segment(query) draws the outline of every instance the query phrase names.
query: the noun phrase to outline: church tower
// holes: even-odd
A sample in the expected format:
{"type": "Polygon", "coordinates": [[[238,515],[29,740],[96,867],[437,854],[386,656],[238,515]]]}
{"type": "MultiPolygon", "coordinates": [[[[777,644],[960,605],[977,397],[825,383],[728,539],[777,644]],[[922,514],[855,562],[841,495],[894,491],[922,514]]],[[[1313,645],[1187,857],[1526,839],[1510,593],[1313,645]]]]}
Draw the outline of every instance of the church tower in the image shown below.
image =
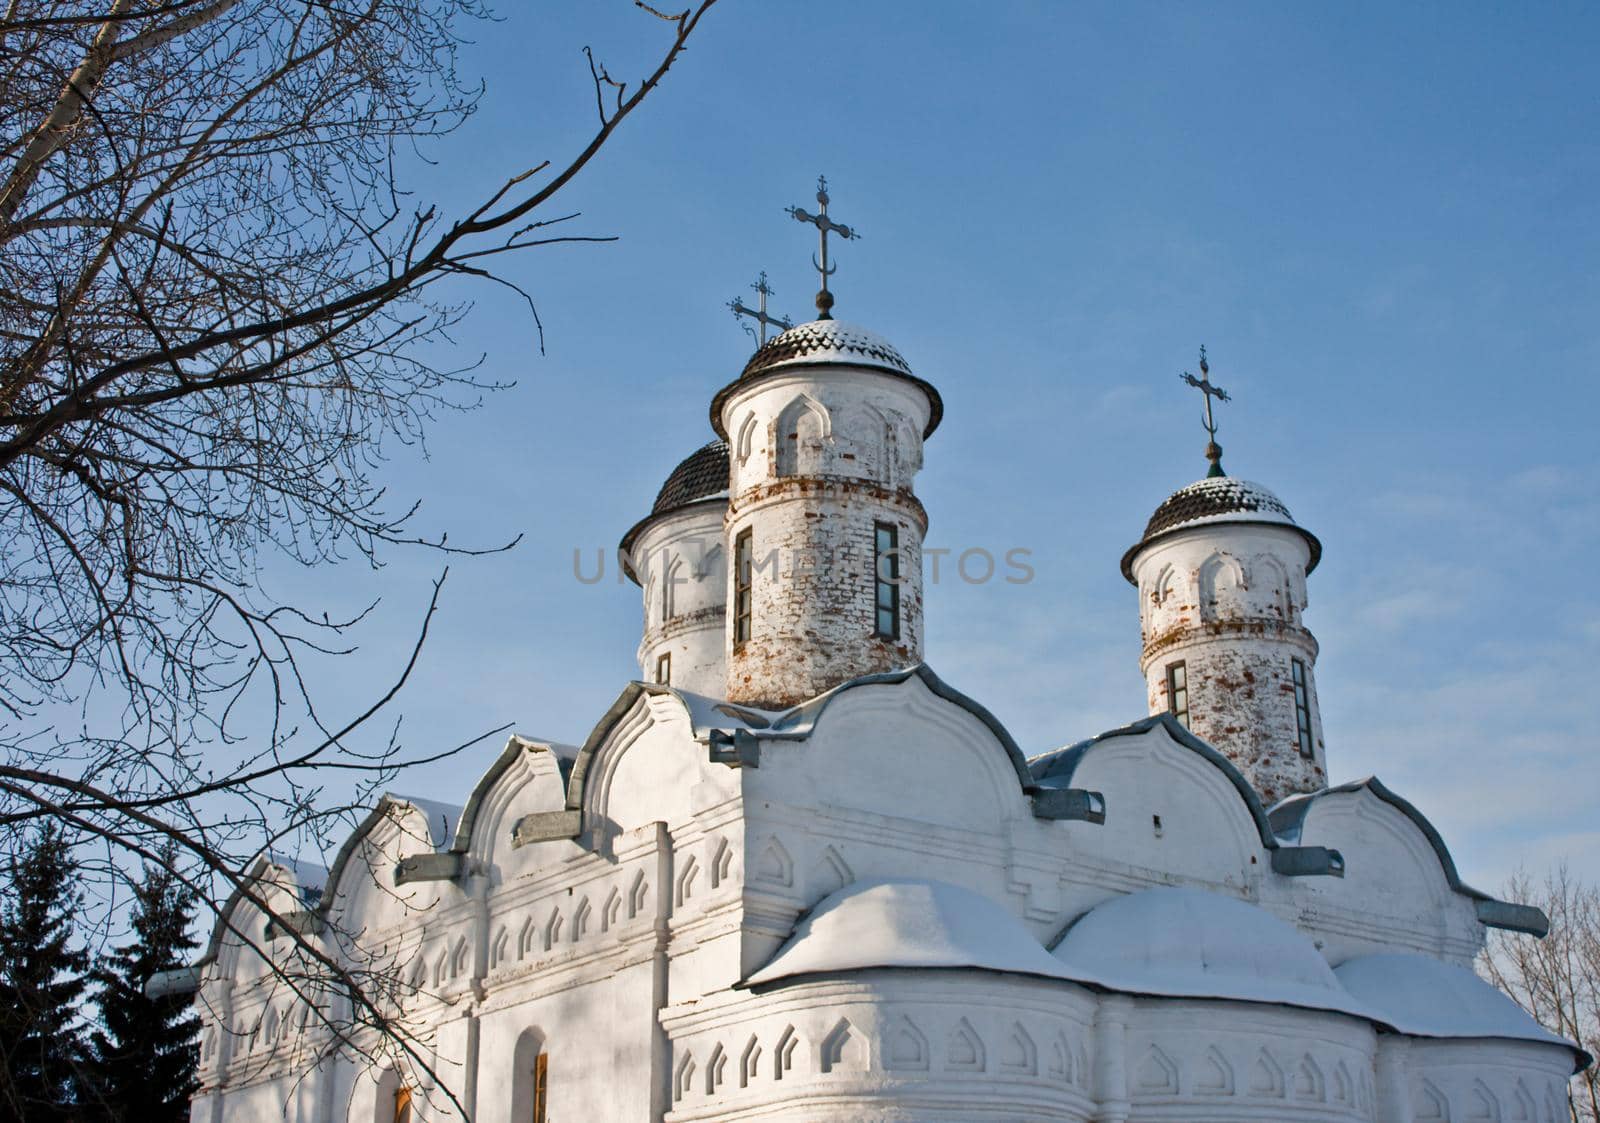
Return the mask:
{"type": "Polygon", "coordinates": [[[755,287],[763,298],[759,312],[732,305],[736,313],[787,328],[759,346],[736,380],[715,394],[710,423],[729,448],[729,481],[724,543],[728,569],[725,643],[727,700],[777,710],[799,704],[858,676],[911,666],[923,661],[922,546],[928,518],[911,485],[922,464],[923,441],[939,424],[943,407],[937,390],[914,375],[908,363],[888,341],[863,327],[833,320],[828,236],[852,240],[858,232],[830,218],[826,179],[818,177],[817,213],[790,206],[790,217],[815,227],[819,235],[817,320],[794,326],[767,316],[765,274],[755,287]]]}
{"type": "Polygon", "coordinates": [[[923,659],[922,545],[928,518],[911,485],[921,465],[923,440],[939,424],[942,400],[887,341],[866,329],[827,318],[795,326],[767,342],[752,356],[739,378],[716,395],[711,408],[712,424],[729,445],[730,482],[724,541],[729,570],[726,621],[727,699],[774,710],[797,704],[857,676],[914,665],[923,659]]]}
{"type": "Polygon", "coordinates": [[[708,443],[678,464],[661,488],[649,514],[626,533],[618,551],[623,572],[641,586],[645,622],[637,653],[642,681],[669,684],[698,694],[721,696],[725,683],[724,641],[727,567],[721,539],[727,506],[728,449],[721,439],[708,443]]]}
{"type": "Polygon", "coordinates": [[[1321,543],[1294,520],[1286,506],[1266,487],[1225,475],[1211,417],[1211,399],[1227,396],[1211,383],[1203,349],[1200,379],[1185,378],[1206,394],[1209,474],[1172,494],[1154,511],[1141,538],[1121,559],[1122,574],[1139,589],[1143,670],[1151,713],[1170,712],[1196,735],[1222,752],[1244,773],[1267,804],[1327,786],[1325,752],[1314,673],[1318,644],[1302,620],[1307,603],[1306,578],[1320,560],[1321,543]]]}

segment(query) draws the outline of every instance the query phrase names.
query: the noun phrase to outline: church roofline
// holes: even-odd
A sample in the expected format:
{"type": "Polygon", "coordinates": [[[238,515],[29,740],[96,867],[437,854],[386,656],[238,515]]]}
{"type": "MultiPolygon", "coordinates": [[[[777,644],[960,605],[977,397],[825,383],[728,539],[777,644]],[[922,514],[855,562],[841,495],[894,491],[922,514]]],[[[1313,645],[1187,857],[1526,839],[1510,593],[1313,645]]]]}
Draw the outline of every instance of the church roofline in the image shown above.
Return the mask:
{"type": "Polygon", "coordinates": [[[474,828],[483,803],[496,783],[522,753],[531,748],[549,752],[555,760],[564,790],[571,773],[577,747],[562,743],[529,738],[513,733],[496,759],[479,779],[460,814],[454,840],[450,848],[451,852],[464,853],[470,851],[474,828]]]}
{"type": "Polygon", "coordinates": [[[860,676],[849,680],[783,713],[768,730],[761,730],[760,737],[808,738],[826,707],[840,695],[862,686],[902,683],[915,676],[936,696],[965,710],[985,725],[1005,749],[1024,792],[1031,791],[1034,785],[1026,756],[1005,727],[993,713],[970,697],[947,684],[924,662],[908,668],[860,676]]]}
{"type": "Polygon", "coordinates": [[[687,693],[667,685],[631,681],[597,723],[572,762],[567,787],[566,810],[573,811],[583,808],[583,791],[592,759],[617,725],[642,695],[671,696],[683,707],[697,738],[714,730],[726,732],[744,730],[761,739],[803,740],[810,737],[818,720],[831,702],[848,691],[864,686],[900,684],[916,676],[932,694],[967,711],[987,727],[1006,752],[1024,794],[1032,792],[1035,787],[1025,755],[1000,720],[979,703],[945,683],[930,667],[922,663],[901,670],[864,675],[847,681],[789,710],[773,713],[687,693]],[[707,707],[729,720],[708,723],[707,707]]]}
{"type": "MultiPolygon", "coordinates": [[[[261,883],[267,870],[274,867],[285,869],[295,875],[293,867],[275,859],[269,853],[260,853],[252,860],[244,877],[234,887],[216,914],[217,918],[203,952],[190,966],[201,971],[217,961],[225,933],[235,929],[230,919],[244,897],[247,887],[261,883]]],[[[254,946],[259,946],[252,937],[240,932],[240,937],[254,946]]],[[[306,887],[300,885],[296,874],[296,884],[303,896],[306,887]]],[[[321,901],[327,901],[329,893],[325,887],[321,901]]],[[[331,887],[333,883],[331,875],[325,885],[331,887]]]]}
{"type": "Polygon", "coordinates": [[[1525,933],[1542,938],[1549,933],[1549,919],[1536,907],[1503,901],[1465,883],[1441,834],[1421,811],[1374,776],[1368,777],[1307,794],[1288,797],[1270,809],[1267,816],[1279,837],[1298,842],[1307,816],[1316,801],[1330,795],[1368,793],[1395,808],[1418,828],[1436,855],[1450,890],[1475,902],[1478,919],[1487,926],[1525,933]]]}
{"type": "Polygon", "coordinates": [[[1267,811],[1251,784],[1226,756],[1188,730],[1169,711],[1153,715],[1072,745],[1036,756],[1027,762],[1033,780],[1042,786],[1070,786],[1074,773],[1091,750],[1115,738],[1140,735],[1160,725],[1173,741],[1200,756],[1224,773],[1244,802],[1257,829],[1263,847],[1270,851],[1279,849],[1282,845],[1269,820],[1267,811]]]}

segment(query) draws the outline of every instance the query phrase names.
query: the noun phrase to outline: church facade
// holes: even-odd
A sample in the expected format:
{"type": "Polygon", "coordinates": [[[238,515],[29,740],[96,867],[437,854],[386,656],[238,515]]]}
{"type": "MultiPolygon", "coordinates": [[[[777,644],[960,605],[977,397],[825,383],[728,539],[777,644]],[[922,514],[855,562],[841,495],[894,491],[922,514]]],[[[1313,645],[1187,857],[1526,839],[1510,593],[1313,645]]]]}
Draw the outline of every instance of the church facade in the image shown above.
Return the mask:
{"type": "Polygon", "coordinates": [[[468,1118],[479,1123],[783,1120],[1339,1121],[1556,1123],[1566,1118],[1566,1082],[1585,1054],[1541,1029],[1470,969],[1488,926],[1542,936],[1545,917],[1470,888],[1423,812],[1375,779],[1329,786],[1305,588],[1322,546],[1265,487],[1214,472],[1164,500],[1120,564],[1138,597],[1148,704],[1132,724],[1052,751],[1029,754],[992,713],[922,661],[924,509],[912,486],[943,403],[888,341],[825,316],[767,340],[710,405],[715,438],[673,470],[649,514],[623,537],[624,561],[644,596],[639,681],[626,685],[581,746],[514,735],[458,808],[387,796],[324,872],[262,858],[257,883],[279,920],[240,899],[208,948],[199,998],[207,1019],[195,1123],[387,1123],[468,1118]],[[346,1005],[335,1039],[290,965],[313,953],[383,991],[378,1011],[411,1034],[409,1055],[346,1005]]]}

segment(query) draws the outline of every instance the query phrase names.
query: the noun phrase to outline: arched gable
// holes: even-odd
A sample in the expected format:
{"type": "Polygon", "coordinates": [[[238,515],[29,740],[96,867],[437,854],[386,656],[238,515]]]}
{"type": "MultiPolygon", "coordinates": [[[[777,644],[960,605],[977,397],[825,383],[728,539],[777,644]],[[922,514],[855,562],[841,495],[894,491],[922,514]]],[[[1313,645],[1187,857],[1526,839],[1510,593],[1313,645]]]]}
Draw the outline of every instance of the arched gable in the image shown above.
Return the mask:
{"type": "Polygon", "coordinates": [[[1271,864],[1271,852],[1279,849],[1258,796],[1237,769],[1221,754],[1189,732],[1169,714],[1160,714],[1030,762],[1031,772],[1041,786],[1071,786],[1103,793],[1107,809],[1104,827],[1079,843],[1100,853],[1105,860],[1181,874],[1199,881],[1241,883],[1271,864]]]}
{"type": "Polygon", "coordinates": [[[964,711],[979,722],[992,736],[996,746],[1005,756],[1022,789],[1030,791],[1034,785],[1027,758],[1005,727],[991,712],[971,698],[945,683],[926,663],[902,670],[866,675],[852,679],[778,716],[760,735],[765,738],[803,739],[808,737],[829,706],[853,691],[866,687],[903,683],[915,676],[930,694],[964,711]]]}
{"type": "Polygon", "coordinates": [[[1548,919],[1536,908],[1503,902],[1464,883],[1440,833],[1420,811],[1373,776],[1308,795],[1291,797],[1274,806],[1268,816],[1275,832],[1287,841],[1336,845],[1350,854],[1352,867],[1366,891],[1387,884],[1398,904],[1420,891],[1442,905],[1452,894],[1470,900],[1480,923],[1541,936],[1548,932],[1548,919]]]}
{"type": "Polygon", "coordinates": [[[558,815],[566,811],[567,784],[578,750],[571,746],[512,735],[500,755],[479,780],[463,810],[451,852],[471,858],[503,879],[511,854],[519,849],[513,833],[529,815],[558,815]]]}
{"type": "Polygon", "coordinates": [[[1034,783],[1056,787],[1084,786],[1079,770],[1086,760],[1102,746],[1121,738],[1143,735],[1159,727],[1173,745],[1199,758],[1220,774],[1240,801],[1242,813],[1247,816],[1262,847],[1269,850],[1278,848],[1279,843],[1260,798],[1244,775],[1220,752],[1185,728],[1171,713],[1163,712],[1067,747],[1037,756],[1024,763],[1034,783]]]}
{"type": "Polygon", "coordinates": [[[731,793],[738,783],[734,773],[723,764],[711,764],[713,734],[762,728],[767,722],[765,715],[664,685],[633,682],[623,690],[574,757],[566,789],[565,810],[578,815],[582,840],[591,848],[600,845],[601,835],[609,836],[657,821],[676,821],[689,814],[690,792],[699,783],[725,784],[731,793]],[[648,745],[649,752],[634,754],[634,748],[648,745]]]}
{"type": "MultiPolygon", "coordinates": [[[[961,713],[980,734],[980,740],[995,757],[991,767],[1015,781],[1017,794],[1032,793],[1034,786],[1025,755],[1002,724],[990,711],[944,682],[924,663],[911,668],[857,677],[791,710],[776,713],[739,706],[660,684],[630,683],[606,712],[571,761],[565,808],[581,814],[585,836],[609,816],[607,792],[621,756],[652,727],[678,721],[677,731],[666,737],[684,749],[703,778],[721,778],[731,784],[725,764],[710,765],[715,743],[809,739],[828,710],[856,690],[879,686],[903,684],[914,677],[931,697],[961,713]]],[[[693,783],[681,770],[668,785],[673,793],[684,794],[693,783]]],[[[913,755],[904,762],[909,766],[917,764],[913,755]]]]}
{"type": "Polygon", "coordinates": [[[323,890],[323,883],[314,873],[327,873],[313,867],[260,855],[251,863],[242,884],[236,887],[224,902],[198,966],[211,968],[206,974],[238,982],[265,973],[267,965],[260,958],[267,947],[272,913],[286,921],[310,914],[323,890]],[[247,967],[245,960],[256,959],[254,968],[247,967]],[[264,910],[258,900],[272,911],[264,910]]]}
{"type": "Polygon", "coordinates": [[[1025,793],[1031,788],[1022,754],[992,715],[942,683],[926,667],[909,671],[860,677],[783,716],[759,735],[766,741],[805,741],[803,753],[764,754],[761,771],[750,778],[750,790],[786,799],[804,793],[802,800],[961,830],[995,832],[1005,820],[1029,814],[1025,793]],[[937,776],[937,783],[921,782],[923,776],[937,776]]]}
{"type": "Polygon", "coordinates": [[[436,854],[439,844],[429,812],[410,800],[386,793],[346,840],[330,869],[327,888],[316,910],[325,921],[347,932],[379,930],[398,922],[410,913],[429,906],[443,893],[441,881],[431,881],[397,886],[396,871],[409,857],[436,854]]]}

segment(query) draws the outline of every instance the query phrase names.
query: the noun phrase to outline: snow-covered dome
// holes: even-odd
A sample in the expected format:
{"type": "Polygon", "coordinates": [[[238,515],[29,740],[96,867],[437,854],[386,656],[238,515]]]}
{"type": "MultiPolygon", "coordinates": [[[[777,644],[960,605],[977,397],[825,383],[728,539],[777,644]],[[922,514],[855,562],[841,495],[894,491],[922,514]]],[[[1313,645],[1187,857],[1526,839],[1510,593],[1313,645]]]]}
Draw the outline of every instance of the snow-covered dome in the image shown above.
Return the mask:
{"type": "Polygon", "coordinates": [[[909,364],[884,337],[857,324],[828,319],[803,323],[781,333],[761,346],[747,363],[740,377],[749,377],[779,366],[796,363],[843,363],[853,365],[882,366],[904,374],[912,373],[909,364]]]}
{"type": "Polygon", "coordinates": [[[1330,1010],[1371,1017],[1371,1013],[1340,986],[1337,977],[1310,940],[1286,922],[1248,903],[1197,889],[1160,887],[1117,897],[1092,909],[1071,927],[1052,953],[1068,977],[1123,992],[1161,996],[1219,998],[1330,1010]]]}
{"type": "Polygon", "coordinates": [[[856,882],[826,897],[814,907],[771,961],[747,980],[752,985],[800,975],[880,967],[973,968],[1059,977],[1060,967],[1009,911],[981,894],[939,881],[883,879],[856,882]]]}
{"type": "Polygon", "coordinates": [[[737,386],[797,366],[839,365],[877,370],[909,380],[921,388],[928,397],[930,413],[923,435],[928,436],[936,429],[942,417],[943,400],[933,386],[914,375],[909,364],[893,345],[881,335],[857,324],[830,319],[822,319],[796,325],[764,343],[749,359],[736,381],[720,390],[713,400],[710,414],[713,427],[725,439],[721,418],[723,403],[737,386]]]}
{"type": "Polygon", "coordinates": [[[1337,978],[1350,995],[1370,1006],[1383,1021],[1406,1034],[1422,1037],[1455,1038],[1504,1038],[1565,1045],[1586,1062],[1588,1058],[1573,1044],[1544,1030],[1513,1000],[1469,969],[1414,953],[1380,953],[1349,959],[1334,971],[1337,978]]]}
{"type": "Polygon", "coordinates": [[[1153,513],[1140,540],[1124,554],[1121,563],[1123,575],[1132,582],[1132,562],[1138,553],[1153,542],[1176,532],[1206,525],[1232,523],[1280,525],[1294,530],[1304,537],[1311,552],[1305,571],[1309,574],[1319,562],[1322,550],[1320,540],[1296,522],[1283,502],[1264,485],[1227,476],[1210,476],[1186,486],[1168,496],[1153,513]]]}

